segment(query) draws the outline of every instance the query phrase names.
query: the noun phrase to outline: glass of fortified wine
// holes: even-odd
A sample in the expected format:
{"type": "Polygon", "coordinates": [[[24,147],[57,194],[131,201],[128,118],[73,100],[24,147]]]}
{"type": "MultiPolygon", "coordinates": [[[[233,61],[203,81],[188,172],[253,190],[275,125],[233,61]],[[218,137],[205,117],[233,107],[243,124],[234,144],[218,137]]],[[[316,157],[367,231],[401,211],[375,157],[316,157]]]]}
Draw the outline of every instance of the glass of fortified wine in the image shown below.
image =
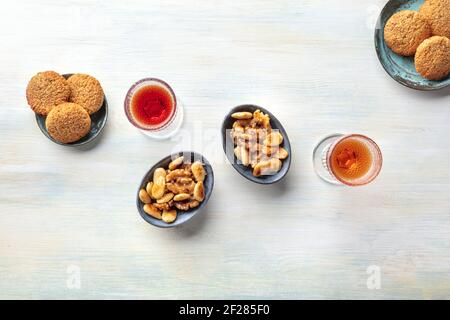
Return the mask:
{"type": "Polygon", "coordinates": [[[382,157],[381,150],[375,142],[366,136],[358,134],[334,134],[326,137],[318,143],[313,152],[313,162],[314,168],[318,176],[327,182],[340,185],[355,186],[359,186],[367,184],[373,181],[378,175],[382,166],[382,157]]]}
{"type": "Polygon", "coordinates": [[[145,78],[134,83],[127,93],[124,104],[125,112],[129,121],[142,132],[150,137],[158,139],[165,139],[171,137],[177,132],[181,125],[183,120],[183,108],[171,87],[164,81],[154,78],[145,78]]]}

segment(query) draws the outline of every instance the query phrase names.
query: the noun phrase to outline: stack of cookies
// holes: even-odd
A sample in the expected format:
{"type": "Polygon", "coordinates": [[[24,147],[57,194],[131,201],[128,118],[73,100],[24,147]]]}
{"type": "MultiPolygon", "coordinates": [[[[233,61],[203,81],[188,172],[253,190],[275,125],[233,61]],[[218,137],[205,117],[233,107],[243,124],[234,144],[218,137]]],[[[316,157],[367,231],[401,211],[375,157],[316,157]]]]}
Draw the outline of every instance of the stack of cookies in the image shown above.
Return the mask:
{"type": "Polygon", "coordinates": [[[391,50],[400,55],[405,56],[414,56],[414,61],[417,72],[423,77],[429,80],[441,80],[447,77],[450,71],[450,0],[426,0],[418,11],[406,10],[400,11],[391,16],[387,22],[384,29],[384,38],[387,45],[391,50]]]}
{"type": "Polygon", "coordinates": [[[67,80],[61,75],[53,71],[38,72],[29,82],[26,91],[26,95],[28,103],[33,111],[39,115],[46,116],[45,124],[48,132],[52,138],[62,143],[72,143],[79,140],[88,134],[91,128],[91,120],[90,116],[96,112],[102,107],[104,98],[104,93],[99,81],[90,75],[82,74],[75,74],[70,76],[67,80]]]}

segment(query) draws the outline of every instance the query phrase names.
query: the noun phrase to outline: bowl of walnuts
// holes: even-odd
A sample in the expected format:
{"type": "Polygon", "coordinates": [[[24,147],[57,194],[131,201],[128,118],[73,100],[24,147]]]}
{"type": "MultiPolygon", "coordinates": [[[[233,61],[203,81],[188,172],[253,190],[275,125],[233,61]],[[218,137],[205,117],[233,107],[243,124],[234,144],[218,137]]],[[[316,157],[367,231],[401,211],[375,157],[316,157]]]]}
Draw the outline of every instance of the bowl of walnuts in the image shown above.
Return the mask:
{"type": "Polygon", "coordinates": [[[165,228],[177,226],[189,220],[203,209],[207,203],[212,193],[214,182],[214,175],[212,167],[206,158],[196,152],[184,151],[172,154],[162,159],[153,166],[144,176],[138,189],[136,202],[138,211],[143,219],[147,222],[155,226],[165,228]]]}

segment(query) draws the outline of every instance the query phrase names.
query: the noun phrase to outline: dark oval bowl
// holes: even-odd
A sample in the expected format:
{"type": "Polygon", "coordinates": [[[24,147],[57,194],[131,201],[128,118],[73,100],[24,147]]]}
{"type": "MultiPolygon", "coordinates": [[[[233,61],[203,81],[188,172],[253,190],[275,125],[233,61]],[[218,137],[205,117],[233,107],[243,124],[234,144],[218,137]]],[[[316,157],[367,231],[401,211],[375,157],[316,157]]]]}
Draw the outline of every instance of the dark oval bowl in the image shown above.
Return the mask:
{"type": "Polygon", "coordinates": [[[221,130],[222,132],[222,139],[223,149],[229,161],[237,172],[250,181],[260,184],[272,184],[277,182],[284,178],[288,172],[291,164],[292,152],[290,142],[287,134],[284,128],[278,119],[269,111],[259,106],[247,104],[248,105],[241,105],[234,108],[227,114],[223,122],[221,130]],[[256,177],[253,175],[251,166],[246,167],[241,164],[237,163],[237,159],[233,151],[234,149],[234,144],[232,139],[227,139],[227,129],[231,129],[235,120],[230,115],[236,112],[248,111],[253,113],[257,109],[270,116],[270,122],[273,129],[278,129],[283,136],[283,143],[280,145],[288,151],[289,155],[286,159],[282,160],[282,167],[276,174],[264,176],[256,177]],[[227,152],[228,149],[232,152],[227,152]]]}
{"type": "MultiPolygon", "coordinates": [[[[108,105],[107,100],[105,95],[102,107],[96,112],[90,115],[91,119],[91,128],[88,134],[79,140],[72,143],[63,143],[56,140],[51,137],[48,132],[45,124],[46,116],[40,115],[36,113],[36,120],[39,127],[42,132],[48,139],[57,144],[64,146],[72,147],[76,147],[88,144],[95,140],[99,135],[105,126],[107,121],[108,115],[108,105]]],[[[67,79],[73,74],[62,74],[67,79]]]]}
{"type": "Polygon", "coordinates": [[[384,27],[388,19],[396,12],[402,10],[413,10],[417,11],[425,0],[389,0],[381,12],[376,25],[374,38],[375,42],[375,47],[377,54],[379,60],[385,70],[394,80],[407,87],[418,90],[429,91],[441,89],[450,85],[450,77],[439,81],[433,81],[425,79],[416,71],[414,63],[414,57],[403,57],[393,52],[386,44],[384,40],[384,27]]]}
{"type": "Polygon", "coordinates": [[[213,170],[208,160],[199,153],[188,151],[182,151],[170,155],[157,162],[144,176],[137,191],[136,198],[136,204],[140,215],[148,223],[161,228],[168,228],[180,225],[186,222],[199,213],[206,205],[212,193],[214,182],[214,175],[213,170]],[[167,169],[170,162],[183,154],[185,159],[189,159],[193,162],[197,160],[202,162],[207,174],[204,181],[205,191],[205,197],[198,207],[185,211],[177,210],[177,218],[174,222],[170,224],[146,214],[143,209],[144,204],[139,200],[139,192],[141,189],[146,187],[147,183],[153,179],[153,174],[156,169],[160,167],[167,169]]]}

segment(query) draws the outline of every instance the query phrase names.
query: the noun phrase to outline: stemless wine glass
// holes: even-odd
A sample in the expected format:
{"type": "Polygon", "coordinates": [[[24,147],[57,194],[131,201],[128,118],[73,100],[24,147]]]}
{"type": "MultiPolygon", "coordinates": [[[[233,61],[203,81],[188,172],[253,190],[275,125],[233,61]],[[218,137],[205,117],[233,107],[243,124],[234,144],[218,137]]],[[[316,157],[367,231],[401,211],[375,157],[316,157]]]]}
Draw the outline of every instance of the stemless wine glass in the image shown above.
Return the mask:
{"type": "MultiPolygon", "coordinates": [[[[145,78],[134,83],[128,91],[126,95],[124,103],[125,113],[129,121],[144,134],[152,138],[159,139],[165,139],[175,135],[181,126],[183,119],[183,107],[181,103],[170,86],[162,80],[154,78],[145,78]],[[169,108],[165,117],[159,121],[149,123],[140,118],[147,113],[146,106],[142,106],[136,105],[136,97],[142,93],[142,90],[154,90],[159,91],[159,94],[169,97],[169,105],[164,107],[169,108]],[[140,111],[139,108],[145,108],[140,111]]],[[[152,97],[158,102],[158,98],[152,97]]]]}
{"type": "Polygon", "coordinates": [[[377,144],[371,139],[361,134],[333,134],[324,138],[318,143],[313,152],[313,162],[314,168],[318,176],[327,182],[338,185],[357,186],[365,185],[373,181],[378,175],[382,166],[382,156],[381,151],[377,144]]]}

